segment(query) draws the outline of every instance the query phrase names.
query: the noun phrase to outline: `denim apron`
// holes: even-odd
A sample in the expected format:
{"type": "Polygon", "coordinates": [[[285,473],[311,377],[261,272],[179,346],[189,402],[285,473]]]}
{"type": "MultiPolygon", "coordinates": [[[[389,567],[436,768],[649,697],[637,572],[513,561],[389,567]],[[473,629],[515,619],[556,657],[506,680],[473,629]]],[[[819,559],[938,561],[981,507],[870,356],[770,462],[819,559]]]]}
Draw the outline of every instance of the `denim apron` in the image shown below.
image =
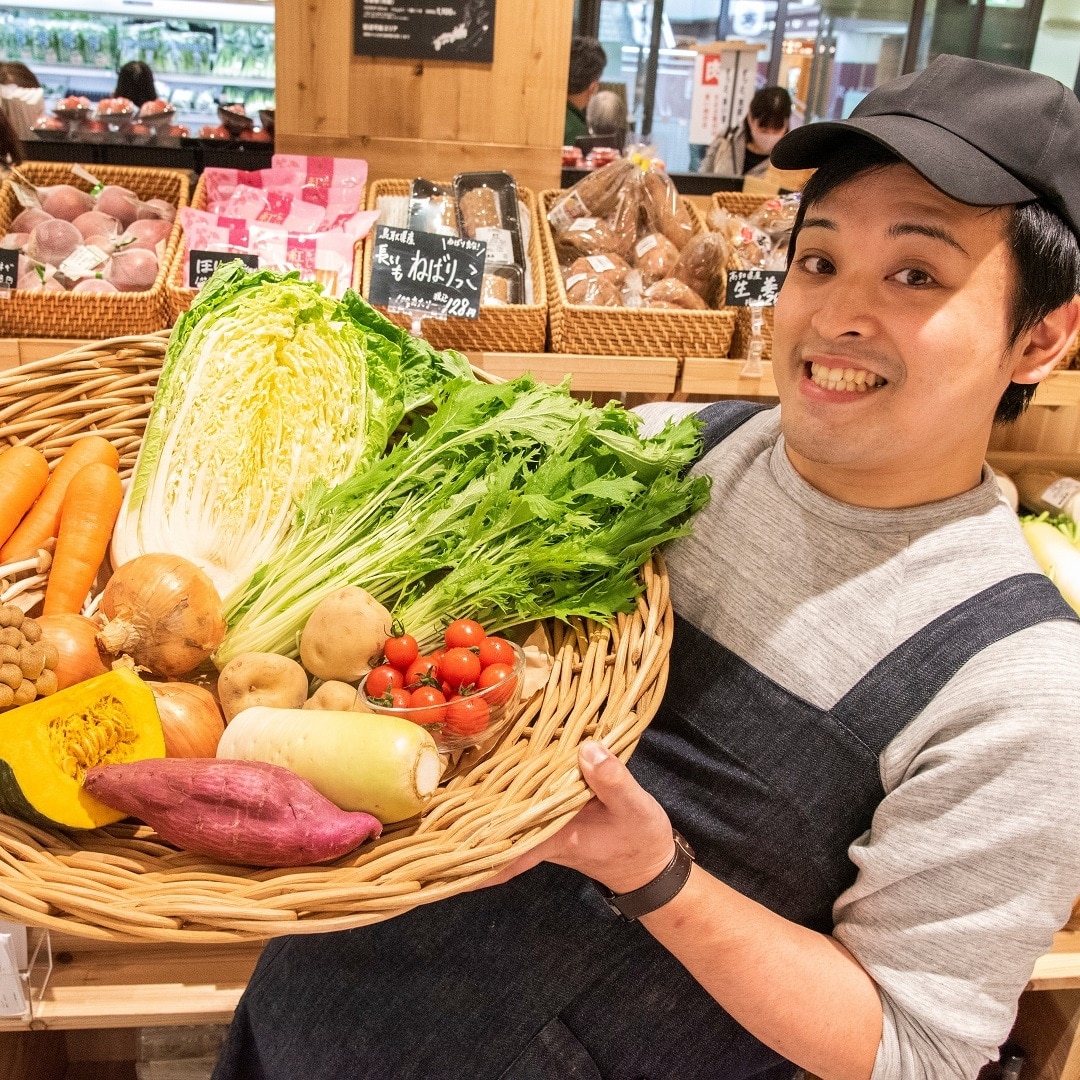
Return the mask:
{"type": "MultiPolygon", "coordinates": [[[[790,1079],[796,1069],[738,1025],[644,928],[616,919],[585,877],[564,868],[543,864],[500,887],[474,892],[415,909],[390,921],[352,931],[277,939],[267,946],[236,1013],[213,1080],[772,1080],[790,1079]]],[[[792,921],[829,934],[834,902],[857,876],[847,848],[867,831],[883,794],[879,754],[971,657],[998,640],[1048,619],[1076,619],[1048,578],[1027,573],[1001,582],[935,619],[883,659],[830,710],[819,709],[781,687],[687,622],[676,617],[669,684],[680,692],[668,695],[630,761],[631,772],[661,802],[708,872],[792,921]]],[[[745,402],[721,402],[704,410],[706,452],[762,407],[745,402]]]]}

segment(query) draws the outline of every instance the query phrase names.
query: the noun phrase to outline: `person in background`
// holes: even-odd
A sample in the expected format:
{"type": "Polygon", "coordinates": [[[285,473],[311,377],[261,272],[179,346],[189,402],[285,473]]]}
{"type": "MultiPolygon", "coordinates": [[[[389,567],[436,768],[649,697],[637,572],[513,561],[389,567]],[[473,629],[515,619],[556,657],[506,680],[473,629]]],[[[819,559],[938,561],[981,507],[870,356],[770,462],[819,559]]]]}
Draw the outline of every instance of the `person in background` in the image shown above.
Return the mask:
{"type": "MultiPolygon", "coordinates": [[[[44,114],[44,92],[37,78],[27,66],[20,62],[7,62],[0,64],[0,108],[16,140],[25,139],[30,135],[34,122],[44,114]]],[[[6,153],[6,143],[0,147],[0,154],[6,153]]]]}
{"type": "Polygon", "coordinates": [[[113,96],[126,98],[139,107],[158,97],[152,70],[146,63],[139,61],[131,61],[121,66],[113,96]]]}
{"type": "Polygon", "coordinates": [[[786,89],[778,86],[760,88],[754,95],[742,125],[733,132],[722,132],[710,144],[698,171],[727,177],[764,176],[769,166],[769,156],[774,146],[789,129],[792,109],[791,97],[786,89]]]}
{"type": "Polygon", "coordinates": [[[592,136],[616,136],[620,138],[620,148],[625,139],[628,125],[627,108],[624,100],[617,92],[602,90],[597,92],[589,102],[586,109],[586,116],[589,132],[592,136]]]}
{"type": "Polygon", "coordinates": [[[598,92],[600,79],[607,62],[606,54],[599,41],[590,37],[576,36],[572,39],[568,82],[566,116],[564,130],[564,145],[573,146],[577,138],[590,134],[585,111],[590,101],[598,92]]]}
{"type": "Polygon", "coordinates": [[[12,166],[20,165],[24,159],[24,154],[20,139],[6,114],[0,109],[0,179],[4,176],[12,166]]]}

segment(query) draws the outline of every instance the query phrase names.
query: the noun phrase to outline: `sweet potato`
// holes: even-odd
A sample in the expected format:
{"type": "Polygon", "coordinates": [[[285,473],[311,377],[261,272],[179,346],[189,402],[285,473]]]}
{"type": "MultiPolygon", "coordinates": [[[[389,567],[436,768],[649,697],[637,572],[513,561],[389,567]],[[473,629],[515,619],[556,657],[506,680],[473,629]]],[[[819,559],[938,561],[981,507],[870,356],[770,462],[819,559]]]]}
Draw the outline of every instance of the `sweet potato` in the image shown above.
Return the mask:
{"type": "Polygon", "coordinates": [[[302,866],[338,858],[381,832],[381,822],[367,813],[342,811],[316,791],[312,785],[287,769],[264,762],[199,758],[157,759],[91,768],[83,781],[86,792],[102,803],[150,825],[162,839],[188,851],[230,863],[271,867],[302,866]]]}

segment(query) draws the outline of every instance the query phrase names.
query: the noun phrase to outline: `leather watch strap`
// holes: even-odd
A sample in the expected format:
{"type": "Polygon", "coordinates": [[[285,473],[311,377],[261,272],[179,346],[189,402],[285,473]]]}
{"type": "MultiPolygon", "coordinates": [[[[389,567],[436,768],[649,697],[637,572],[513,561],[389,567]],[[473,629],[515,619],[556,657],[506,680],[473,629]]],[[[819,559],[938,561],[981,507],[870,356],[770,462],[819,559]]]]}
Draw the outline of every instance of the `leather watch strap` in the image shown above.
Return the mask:
{"type": "Polygon", "coordinates": [[[694,853],[690,845],[677,831],[672,829],[675,851],[670,862],[654,879],[638,889],[618,895],[598,882],[592,882],[615,914],[627,921],[633,921],[663,906],[672,900],[684,886],[690,874],[694,859],[694,853]]]}

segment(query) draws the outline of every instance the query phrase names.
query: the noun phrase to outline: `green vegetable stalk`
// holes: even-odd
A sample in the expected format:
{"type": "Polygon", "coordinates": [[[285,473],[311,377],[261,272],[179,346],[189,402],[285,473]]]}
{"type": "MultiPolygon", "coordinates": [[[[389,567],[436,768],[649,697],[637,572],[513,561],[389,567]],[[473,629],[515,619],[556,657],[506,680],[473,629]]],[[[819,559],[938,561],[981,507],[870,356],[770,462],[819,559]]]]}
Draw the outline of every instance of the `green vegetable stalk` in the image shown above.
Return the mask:
{"type": "Polygon", "coordinates": [[[338,486],[314,488],[302,509],[302,523],[226,612],[229,631],[215,659],[222,664],[241,652],[266,651],[295,655],[298,634],[319,600],[343,585],[360,585],[397,614],[423,647],[434,643],[448,618],[473,617],[492,632],[529,619],[578,615],[601,619],[632,608],[639,589],[637,571],[657,545],[689,531],[689,520],[708,498],[708,480],[682,476],[699,452],[699,423],[690,417],[649,439],[638,434],[636,417],[616,405],[599,409],[571,397],[566,387],[550,387],[526,377],[496,387],[456,380],[436,394],[437,409],[382,459],[338,486]]]}

